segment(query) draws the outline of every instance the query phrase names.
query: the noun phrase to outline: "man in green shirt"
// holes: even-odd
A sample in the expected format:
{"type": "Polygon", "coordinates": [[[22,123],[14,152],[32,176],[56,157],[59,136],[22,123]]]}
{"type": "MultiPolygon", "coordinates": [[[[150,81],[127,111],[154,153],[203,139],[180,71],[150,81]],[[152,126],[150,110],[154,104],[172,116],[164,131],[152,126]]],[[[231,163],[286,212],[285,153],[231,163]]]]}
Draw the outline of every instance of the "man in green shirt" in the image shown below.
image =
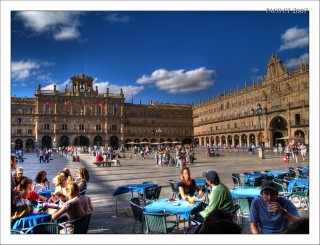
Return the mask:
{"type": "Polygon", "coordinates": [[[200,222],[202,223],[207,215],[209,213],[214,210],[220,209],[230,211],[233,209],[233,200],[230,191],[227,186],[221,183],[218,175],[217,172],[213,171],[214,170],[210,170],[208,171],[203,173],[202,176],[206,178],[206,183],[211,187],[211,191],[209,195],[209,203],[207,207],[202,211],[196,214],[195,219],[200,222]]]}

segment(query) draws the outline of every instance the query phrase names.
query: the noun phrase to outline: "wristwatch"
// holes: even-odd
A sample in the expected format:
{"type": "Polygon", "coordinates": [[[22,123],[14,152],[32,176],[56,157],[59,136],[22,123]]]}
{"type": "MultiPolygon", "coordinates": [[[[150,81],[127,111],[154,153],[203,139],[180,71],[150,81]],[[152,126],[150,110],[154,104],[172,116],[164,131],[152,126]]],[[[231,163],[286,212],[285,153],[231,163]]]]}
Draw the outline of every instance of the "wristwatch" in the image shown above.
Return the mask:
{"type": "Polygon", "coordinates": [[[284,210],[283,208],[282,215],[286,215],[288,212],[285,208],[284,210]]]}

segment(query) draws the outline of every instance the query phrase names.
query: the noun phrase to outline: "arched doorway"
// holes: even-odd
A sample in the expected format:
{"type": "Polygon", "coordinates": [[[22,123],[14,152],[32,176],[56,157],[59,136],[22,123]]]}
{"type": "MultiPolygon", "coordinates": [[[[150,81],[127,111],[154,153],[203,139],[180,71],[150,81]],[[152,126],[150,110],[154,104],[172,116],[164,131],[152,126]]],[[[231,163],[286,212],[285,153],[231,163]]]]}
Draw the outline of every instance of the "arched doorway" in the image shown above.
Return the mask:
{"type": "Polygon", "coordinates": [[[276,139],[281,138],[285,136],[280,132],[275,132],[273,135],[273,139],[274,145],[274,147],[276,143],[277,144],[281,143],[282,146],[285,146],[285,142],[282,138],[282,140],[278,140],[276,139]]]}
{"type": "Polygon", "coordinates": [[[209,146],[213,146],[215,141],[214,142],[214,138],[215,137],[211,136],[211,145],[209,146]]]}
{"type": "Polygon", "coordinates": [[[237,135],[234,136],[235,143],[234,144],[235,146],[239,146],[239,136],[237,135]]]}
{"type": "Polygon", "coordinates": [[[242,135],[241,136],[241,146],[246,146],[247,144],[247,138],[245,134],[244,134],[242,135]]]}
{"type": "Polygon", "coordinates": [[[220,137],[218,136],[216,136],[216,144],[217,146],[220,145],[220,137]]]}
{"type": "Polygon", "coordinates": [[[221,138],[222,145],[226,145],[226,137],[223,135],[221,138]]]}
{"type": "Polygon", "coordinates": [[[34,141],[31,139],[27,139],[25,144],[26,150],[29,150],[27,151],[32,150],[34,149],[34,141]]]}
{"type": "Polygon", "coordinates": [[[117,150],[119,148],[118,143],[118,138],[116,136],[112,136],[110,139],[110,146],[115,150],[117,150]]]}
{"type": "Polygon", "coordinates": [[[92,143],[96,146],[103,146],[103,140],[101,136],[96,136],[94,139],[94,143],[92,143]]]}
{"type": "Polygon", "coordinates": [[[15,150],[19,149],[23,149],[23,141],[21,139],[17,139],[16,141],[15,139],[15,150]]]}
{"type": "Polygon", "coordinates": [[[255,141],[255,135],[254,134],[250,134],[249,137],[250,144],[256,145],[256,141],[255,143],[256,139],[255,141]]]}
{"type": "Polygon", "coordinates": [[[195,145],[198,146],[199,146],[199,138],[195,138],[195,145]]]}
{"type": "Polygon", "coordinates": [[[52,148],[52,140],[50,136],[47,135],[43,137],[42,140],[42,148],[48,148],[46,149],[52,148]]]}
{"type": "MultiPolygon", "coordinates": [[[[182,140],[182,144],[189,144],[189,146],[192,142],[190,138],[187,138],[182,140]]],[[[208,140],[209,140],[209,139],[208,138],[208,140]]]]}
{"type": "Polygon", "coordinates": [[[83,136],[79,136],[75,138],[74,142],[74,146],[89,146],[89,139],[87,137],[83,136]]]}
{"type": "MultiPolygon", "coordinates": [[[[284,137],[284,135],[288,135],[287,123],[285,119],[284,118],[280,116],[277,116],[271,120],[270,124],[270,128],[272,131],[272,140],[271,145],[273,145],[273,146],[278,143],[281,142],[282,146],[284,146],[285,141],[283,140],[275,140],[278,138],[284,137]]],[[[259,137],[258,140],[259,142],[259,137]]]]}
{"type": "Polygon", "coordinates": [[[303,131],[301,130],[297,130],[296,132],[295,130],[294,136],[296,137],[305,138],[305,135],[303,131]]]}
{"type": "Polygon", "coordinates": [[[231,146],[232,144],[232,136],[230,134],[228,137],[228,145],[231,146]]]}
{"type": "Polygon", "coordinates": [[[62,136],[61,138],[60,136],[59,142],[59,146],[61,147],[65,146],[63,147],[68,147],[69,145],[69,138],[66,136],[62,136]]]}

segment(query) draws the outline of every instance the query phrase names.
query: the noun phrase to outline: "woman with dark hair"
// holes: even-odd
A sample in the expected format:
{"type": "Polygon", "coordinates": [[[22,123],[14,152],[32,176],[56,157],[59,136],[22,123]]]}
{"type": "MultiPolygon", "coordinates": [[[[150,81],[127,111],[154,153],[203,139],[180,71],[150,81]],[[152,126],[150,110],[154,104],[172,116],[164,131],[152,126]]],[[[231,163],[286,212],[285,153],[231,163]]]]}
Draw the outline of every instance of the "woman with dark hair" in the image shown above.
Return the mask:
{"type": "Polygon", "coordinates": [[[35,183],[42,185],[42,187],[47,188],[45,187],[50,188],[50,182],[47,178],[47,176],[46,171],[40,171],[37,175],[35,179],[35,183]]]}
{"type": "Polygon", "coordinates": [[[194,195],[197,190],[201,196],[203,194],[202,191],[197,185],[194,179],[191,179],[190,169],[187,167],[183,167],[180,174],[180,181],[178,184],[179,195],[182,199],[186,199],[187,195],[191,196],[195,196],[194,195]]]}
{"type": "Polygon", "coordinates": [[[24,181],[28,184],[27,186],[28,194],[26,196],[27,199],[33,204],[37,205],[39,200],[43,202],[44,202],[48,199],[45,197],[40,195],[35,191],[33,190],[34,188],[32,179],[28,178],[27,178],[22,181],[24,181]]]}

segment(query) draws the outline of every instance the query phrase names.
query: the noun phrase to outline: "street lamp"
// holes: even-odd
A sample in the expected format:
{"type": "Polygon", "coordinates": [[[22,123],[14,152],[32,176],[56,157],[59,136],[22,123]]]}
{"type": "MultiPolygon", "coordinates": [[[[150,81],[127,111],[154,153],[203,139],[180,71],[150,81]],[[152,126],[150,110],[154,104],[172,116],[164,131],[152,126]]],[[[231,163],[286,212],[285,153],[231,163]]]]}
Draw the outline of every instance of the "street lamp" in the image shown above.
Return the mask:
{"type": "Polygon", "coordinates": [[[259,122],[258,121],[259,125],[259,134],[260,132],[259,139],[259,143],[260,147],[259,156],[261,159],[264,159],[264,154],[262,144],[262,138],[261,123],[260,118],[262,111],[262,109],[260,103],[258,103],[257,106],[257,108],[256,112],[258,116],[259,122]]]}
{"type": "Polygon", "coordinates": [[[162,131],[159,127],[157,130],[156,128],[156,133],[160,134],[159,135],[159,143],[161,143],[160,140],[160,135],[162,132],[162,131]]]}

